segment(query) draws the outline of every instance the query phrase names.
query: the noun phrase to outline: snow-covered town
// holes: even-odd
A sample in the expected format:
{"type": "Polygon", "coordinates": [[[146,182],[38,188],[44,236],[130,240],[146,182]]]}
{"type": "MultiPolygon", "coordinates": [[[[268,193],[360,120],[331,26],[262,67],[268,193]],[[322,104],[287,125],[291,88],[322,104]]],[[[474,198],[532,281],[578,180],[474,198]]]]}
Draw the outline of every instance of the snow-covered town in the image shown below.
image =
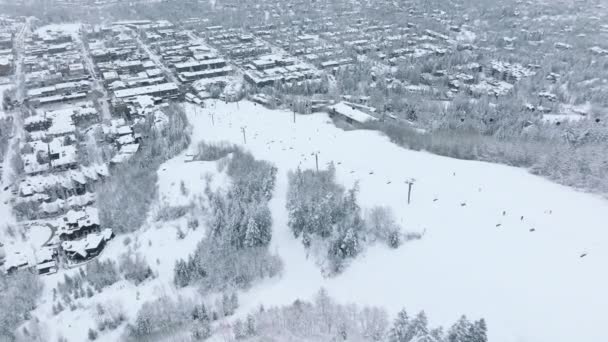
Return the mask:
{"type": "Polygon", "coordinates": [[[608,6],[599,0],[522,1],[358,0],[162,0],[0,0],[0,341],[230,341],[537,342],[604,341],[608,251],[608,44],[608,6]]]}

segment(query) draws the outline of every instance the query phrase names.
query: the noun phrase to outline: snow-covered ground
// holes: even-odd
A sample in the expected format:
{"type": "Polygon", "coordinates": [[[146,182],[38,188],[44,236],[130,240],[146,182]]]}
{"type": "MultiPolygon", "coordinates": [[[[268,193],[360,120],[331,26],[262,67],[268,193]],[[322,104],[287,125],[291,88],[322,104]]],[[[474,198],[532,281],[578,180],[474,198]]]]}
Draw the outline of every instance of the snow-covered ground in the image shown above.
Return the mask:
{"type": "Polygon", "coordinates": [[[274,221],[272,250],[278,252],[286,266],[281,278],[262,283],[241,296],[241,314],[259,305],[288,304],[297,298],[310,298],[322,285],[339,301],[383,306],[393,314],[404,306],[410,312],[426,310],[432,324],[450,325],[463,313],[475,319],[483,317],[488,320],[490,341],[521,342],[601,341],[606,338],[604,308],[608,307],[608,276],[604,270],[608,259],[607,202],[600,197],[575,191],[532,175],[521,169],[479,162],[457,160],[400,148],[378,133],[371,131],[343,131],[334,126],[326,114],[298,116],[294,125],[291,112],[269,110],[249,102],[232,103],[208,102],[205,109],[194,110],[192,105],[186,105],[193,128],[193,145],[199,141],[226,141],[244,145],[243,128],[246,136],[246,146],[257,158],[272,161],[279,169],[276,191],[271,204],[274,221]],[[341,275],[331,279],[325,279],[299,242],[294,239],[286,224],[285,200],[287,188],[287,171],[297,168],[315,168],[314,152],[319,152],[320,167],[333,160],[336,165],[338,180],[349,188],[358,180],[360,187],[359,201],[362,206],[387,205],[392,207],[405,230],[424,232],[422,240],[406,243],[398,251],[378,246],[370,248],[341,275]],[[411,179],[415,180],[411,204],[407,206],[407,183],[411,179]]]}
{"type": "Polygon", "coordinates": [[[78,36],[80,30],[83,24],[80,23],[63,23],[59,24],[55,24],[45,25],[40,27],[36,29],[35,33],[40,34],[44,34],[47,32],[59,32],[72,35],[73,36],[78,36]]]}
{"type": "MultiPolygon", "coordinates": [[[[182,154],[161,165],[158,171],[158,199],[151,209],[148,221],[140,230],[133,233],[120,235],[110,242],[100,256],[100,260],[110,259],[118,262],[121,256],[129,251],[144,258],[153,270],[156,277],[137,286],[126,280],[121,280],[90,298],[81,298],[76,300],[77,309],[73,311],[67,309],[56,315],[52,315],[53,297],[52,290],[57,287],[57,283],[64,280],[64,274],[74,274],[78,269],[73,269],[42,277],[45,285],[42,302],[33,313],[44,322],[43,328],[52,342],[60,336],[64,336],[70,341],[86,341],[89,327],[96,330],[97,304],[109,305],[123,311],[128,321],[133,321],[139,309],[144,302],[156,299],[162,296],[196,298],[199,294],[193,286],[178,290],[173,286],[173,270],[177,259],[187,259],[205,235],[204,221],[196,230],[188,229],[186,217],[171,221],[156,222],[155,217],[159,208],[169,203],[174,206],[189,204],[202,196],[208,175],[213,175],[209,184],[211,189],[227,186],[228,176],[218,172],[217,162],[185,162],[190,158],[182,154]],[[178,239],[178,228],[186,234],[183,239],[178,239]],[[182,181],[189,191],[182,193],[181,188],[182,181]],[[124,242],[128,238],[130,243],[124,242]]],[[[118,341],[124,330],[124,325],[119,329],[101,334],[98,341],[118,341]]]]}
{"type": "Polygon", "coordinates": [[[473,43],[477,37],[475,33],[471,31],[465,29],[463,30],[457,34],[456,39],[457,41],[462,42],[469,43],[473,43]]]}

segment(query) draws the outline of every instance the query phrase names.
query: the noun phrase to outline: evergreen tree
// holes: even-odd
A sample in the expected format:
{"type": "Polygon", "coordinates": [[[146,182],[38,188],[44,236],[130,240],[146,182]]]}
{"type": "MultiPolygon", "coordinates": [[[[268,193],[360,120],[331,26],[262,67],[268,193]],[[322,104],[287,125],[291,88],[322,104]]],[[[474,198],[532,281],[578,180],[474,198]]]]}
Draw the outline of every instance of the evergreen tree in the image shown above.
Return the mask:
{"type": "Polygon", "coordinates": [[[207,319],[201,321],[199,327],[200,334],[203,339],[207,338],[211,336],[211,326],[210,321],[207,317],[207,319]]]}
{"type": "Polygon", "coordinates": [[[257,332],[257,328],[254,316],[250,314],[250,315],[247,316],[245,331],[247,336],[255,336],[257,332]]]}
{"type": "Polygon", "coordinates": [[[487,329],[486,324],[484,319],[482,318],[474,323],[471,327],[472,331],[471,333],[472,337],[473,338],[471,342],[486,342],[488,341],[487,336],[487,329]]]}
{"type": "Polygon", "coordinates": [[[324,331],[327,333],[331,332],[334,324],[332,308],[333,306],[333,302],[326,289],[325,288],[321,288],[315,297],[315,306],[318,311],[318,316],[320,325],[325,327],[324,331]]]}
{"type": "MultiPolygon", "coordinates": [[[[438,327],[430,331],[429,336],[429,342],[440,342],[445,340],[445,335],[442,327],[438,327]]],[[[426,342],[428,341],[423,341],[426,342]]]]}
{"type": "Polygon", "coordinates": [[[410,320],[408,315],[405,309],[402,309],[398,314],[396,318],[393,323],[393,326],[389,332],[389,342],[409,342],[410,320]]]}
{"type": "Polygon", "coordinates": [[[262,204],[258,204],[255,213],[255,218],[258,225],[260,231],[258,240],[259,240],[261,246],[267,246],[270,242],[272,235],[272,215],[270,210],[266,202],[262,204]]]}
{"type": "Polygon", "coordinates": [[[210,318],[207,312],[207,310],[204,304],[196,306],[193,310],[192,317],[196,321],[193,327],[192,335],[195,340],[202,340],[206,339],[211,336],[211,331],[210,318]]]}
{"type": "Polygon", "coordinates": [[[238,298],[234,292],[230,297],[225,291],[222,295],[222,299],[221,303],[224,314],[224,316],[229,316],[233,314],[238,306],[238,298]]]}
{"type": "Polygon", "coordinates": [[[97,339],[98,335],[97,331],[93,330],[94,329],[89,328],[88,333],[88,339],[91,341],[93,341],[97,339]]]}
{"type": "Polygon", "coordinates": [[[412,336],[422,337],[425,336],[429,334],[428,327],[428,321],[426,315],[423,310],[411,321],[410,326],[410,331],[412,336]]]}
{"type": "Polygon", "coordinates": [[[230,304],[231,312],[234,313],[238,307],[238,297],[236,293],[237,292],[233,292],[230,297],[230,304]]]}
{"type": "Polygon", "coordinates": [[[208,316],[207,310],[204,304],[199,304],[201,305],[195,305],[192,311],[192,319],[200,321],[207,320],[209,319],[209,314],[208,316]]]}
{"type": "Polygon", "coordinates": [[[246,337],[246,331],[245,327],[243,323],[240,319],[237,319],[234,323],[233,328],[233,332],[236,339],[242,339],[246,337]]]}
{"type": "Polygon", "coordinates": [[[253,217],[250,217],[248,221],[245,234],[244,243],[245,247],[253,247],[261,245],[261,232],[259,227],[256,221],[253,217]]]}
{"type": "Polygon", "coordinates": [[[388,240],[389,247],[394,248],[398,248],[401,244],[401,236],[399,232],[398,231],[394,231],[389,233],[388,240]]]}
{"type": "Polygon", "coordinates": [[[472,324],[467,320],[466,316],[463,315],[449,330],[447,338],[448,342],[473,342],[472,330],[472,324]]]}
{"type": "Polygon", "coordinates": [[[187,263],[181,259],[176,262],[174,270],[174,282],[177,287],[183,287],[187,286],[190,282],[190,270],[187,263]]]}

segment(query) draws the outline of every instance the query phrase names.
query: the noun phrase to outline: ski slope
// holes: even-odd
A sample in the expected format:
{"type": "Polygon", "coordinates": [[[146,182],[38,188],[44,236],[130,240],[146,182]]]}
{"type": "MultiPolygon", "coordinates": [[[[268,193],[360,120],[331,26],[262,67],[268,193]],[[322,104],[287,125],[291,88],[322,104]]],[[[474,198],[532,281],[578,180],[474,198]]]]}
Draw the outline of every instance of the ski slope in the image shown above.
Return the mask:
{"type": "Polygon", "coordinates": [[[193,147],[199,141],[227,141],[244,146],[258,158],[272,161],[279,169],[276,191],[271,204],[274,222],[272,249],[280,255],[286,266],[281,278],[264,282],[241,296],[241,313],[262,305],[291,304],[297,298],[310,298],[323,286],[339,301],[386,307],[392,315],[404,306],[410,313],[425,309],[432,325],[450,325],[463,313],[473,319],[484,317],[488,323],[490,341],[507,342],[544,342],[605,341],[605,309],[608,305],[608,276],[605,270],[608,259],[608,202],[599,197],[575,191],[529,174],[526,170],[481,162],[463,161],[400,148],[378,133],[371,131],[343,131],[334,126],[326,114],[298,115],[294,124],[292,112],[270,110],[246,101],[238,103],[207,102],[207,108],[194,111],[194,105],[186,104],[193,129],[193,147]],[[338,180],[348,187],[359,181],[360,188],[359,201],[362,207],[385,205],[391,206],[405,230],[425,233],[421,240],[406,243],[396,251],[378,245],[370,248],[341,275],[331,279],[323,278],[313,260],[288,230],[285,203],[287,187],[287,172],[298,167],[315,169],[314,152],[318,152],[320,168],[331,161],[335,162],[338,180]],[[407,206],[407,183],[414,178],[411,204],[407,206]]]}

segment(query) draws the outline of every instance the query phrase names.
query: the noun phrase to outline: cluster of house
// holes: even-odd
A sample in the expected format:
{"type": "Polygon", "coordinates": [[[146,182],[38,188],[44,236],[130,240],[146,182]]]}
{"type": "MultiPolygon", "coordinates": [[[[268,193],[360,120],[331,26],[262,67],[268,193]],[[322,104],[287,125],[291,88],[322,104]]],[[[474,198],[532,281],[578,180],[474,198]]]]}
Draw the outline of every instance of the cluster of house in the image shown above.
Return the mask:
{"type": "MultiPolygon", "coordinates": [[[[114,146],[117,152],[110,161],[110,166],[112,166],[123,163],[130,159],[139,149],[141,141],[141,135],[135,134],[132,128],[123,117],[118,119],[113,119],[108,123],[102,125],[102,131],[105,138],[105,142],[114,146]]],[[[152,108],[150,107],[135,107],[132,112],[141,115],[147,115],[142,111],[146,108],[152,108]]],[[[148,101],[152,102],[151,97],[148,101]]],[[[137,98],[141,99],[142,97],[137,98]]]]}
{"type": "Polygon", "coordinates": [[[26,98],[26,103],[34,107],[38,107],[72,102],[86,99],[91,91],[90,76],[82,61],[82,56],[78,46],[71,33],[49,30],[37,32],[26,40],[26,46],[23,64],[23,70],[25,74],[26,98]]]}
{"type": "Polygon", "coordinates": [[[0,15],[0,77],[7,76],[13,73],[14,67],[14,61],[13,48],[15,35],[23,23],[22,21],[6,16],[0,15]]]}
{"type": "Polygon", "coordinates": [[[261,87],[278,83],[300,85],[304,82],[319,81],[321,75],[315,66],[286,53],[274,53],[272,46],[253,34],[234,29],[226,29],[221,26],[204,26],[207,20],[188,20],[186,26],[192,29],[179,28],[166,21],[154,21],[140,20],[115,23],[110,27],[93,29],[89,37],[92,57],[103,76],[105,86],[114,94],[115,107],[121,104],[131,107],[143,97],[148,96],[155,98],[156,105],[166,98],[181,97],[184,87],[193,93],[185,93],[186,100],[200,104],[200,99],[216,96],[228,100],[241,97],[242,79],[254,86],[261,87]],[[136,78],[140,83],[145,82],[145,86],[133,87],[127,82],[136,78]],[[121,53],[111,54],[109,50],[110,45],[121,53]],[[167,77],[174,81],[168,82],[167,77]]]}
{"type": "Polygon", "coordinates": [[[104,87],[112,96],[111,102],[114,109],[120,108],[135,98],[141,96],[152,96],[157,104],[168,99],[176,99],[179,95],[178,86],[173,82],[169,81],[159,65],[153,61],[137,40],[137,32],[133,28],[138,28],[142,22],[125,22],[102,27],[93,27],[86,31],[86,37],[89,43],[90,53],[95,70],[101,77],[104,87]]]}
{"type": "MultiPolygon", "coordinates": [[[[105,242],[112,236],[111,230],[101,229],[97,210],[93,207],[96,200],[95,192],[101,182],[109,176],[108,166],[102,163],[83,166],[78,155],[85,144],[77,136],[77,132],[84,132],[99,125],[99,114],[90,101],[64,104],[59,108],[47,106],[35,109],[24,120],[24,128],[27,132],[25,141],[20,145],[24,171],[23,176],[16,186],[14,206],[24,229],[32,229],[32,225],[42,225],[52,232],[52,237],[35,254],[35,258],[19,257],[13,255],[4,267],[8,271],[35,266],[41,274],[57,271],[59,262],[69,265],[84,261],[100,252],[105,242]],[[106,238],[103,243],[88,243],[102,233],[106,238]],[[74,247],[79,253],[74,253],[72,246],[78,246],[86,244],[87,248],[74,247]],[[82,254],[83,249],[88,254],[82,254]]],[[[105,139],[118,139],[109,134],[104,134],[105,139]]]]}
{"type": "Polygon", "coordinates": [[[96,195],[92,192],[100,181],[109,176],[107,166],[100,164],[78,169],[43,175],[28,177],[21,181],[18,188],[18,196],[14,206],[28,204],[29,215],[36,215],[35,219],[24,220],[20,222],[21,229],[26,230],[50,231],[49,239],[41,246],[37,247],[33,254],[25,250],[18,250],[6,256],[0,263],[8,273],[22,269],[35,268],[39,274],[55,273],[61,264],[67,267],[86,261],[99,254],[103,249],[106,242],[113,238],[112,230],[108,228],[101,228],[97,209],[93,207],[96,195]]]}
{"type": "MultiPolygon", "coordinates": [[[[552,25],[551,15],[540,15],[552,11],[552,7],[545,4],[530,5],[527,9],[503,9],[509,15],[501,25],[488,25],[484,32],[479,32],[479,26],[462,7],[448,5],[453,11],[419,7],[415,2],[406,0],[382,3],[372,3],[360,0],[310,4],[306,1],[294,0],[279,5],[270,1],[259,1],[254,4],[228,0],[220,4],[222,13],[233,12],[240,22],[225,24],[211,18],[206,24],[205,36],[216,42],[240,53],[240,46],[252,48],[248,52],[255,54],[255,48],[264,48],[255,42],[266,40],[293,56],[308,62],[325,71],[334,71],[356,65],[359,60],[375,59],[382,66],[410,65],[423,63],[428,59],[449,58],[454,55],[476,63],[460,62],[459,57],[435,70],[425,71],[418,82],[389,85],[402,88],[406,91],[437,96],[447,101],[458,92],[473,97],[487,96],[496,97],[509,95],[517,82],[540,73],[552,84],[558,83],[561,75],[555,71],[547,72],[547,63],[541,63],[547,56],[572,55],[578,48],[598,59],[608,55],[608,48],[598,43],[585,44],[572,39],[589,41],[593,30],[578,25],[564,25],[563,30],[543,29],[552,25]],[[524,60],[540,64],[516,63],[518,47],[534,46],[525,52],[524,60]],[[505,37],[505,26],[518,27],[505,37]],[[398,22],[393,19],[407,17],[407,22],[398,22]],[[534,22],[524,19],[536,17],[534,22]],[[236,26],[247,29],[231,29],[236,26]],[[547,50],[537,49],[543,45],[547,50]],[[260,26],[260,17],[265,19],[260,26]],[[580,34],[572,34],[577,29],[580,34]]],[[[264,82],[265,78],[250,72],[250,80],[264,82]]],[[[549,98],[540,96],[538,101],[552,102],[549,98]]],[[[256,58],[268,53],[257,53],[256,58]]],[[[391,74],[386,80],[390,84],[391,74]]]]}
{"type": "Polygon", "coordinates": [[[211,45],[216,48],[224,55],[233,61],[238,64],[265,54],[272,53],[271,46],[253,35],[242,30],[231,28],[225,28],[219,25],[204,27],[200,33],[206,40],[211,45]]]}
{"type": "Polygon", "coordinates": [[[135,143],[132,131],[125,133],[120,124],[116,124],[116,132],[105,132],[102,127],[113,125],[101,122],[100,108],[91,94],[92,88],[91,75],[85,65],[86,57],[75,33],[43,29],[25,38],[23,67],[25,91],[25,105],[22,110],[25,138],[20,143],[20,156],[23,168],[22,176],[12,186],[15,197],[12,202],[21,230],[35,235],[41,232],[49,232],[47,241],[42,241],[31,254],[29,249],[19,249],[12,244],[5,258],[3,268],[9,272],[26,268],[36,268],[40,274],[56,272],[61,265],[68,267],[87,260],[101,252],[105,243],[114,236],[109,228],[102,229],[95,204],[96,198],[95,192],[103,180],[111,175],[107,165],[100,161],[86,162],[86,154],[97,148],[97,138],[112,143],[135,143]],[[102,135],[93,134],[93,130],[98,128],[102,135]]]}
{"type": "MultiPolygon", "coordinates": [[[[547,64],[539,65],[516,64],[518,48],[532,46],[524,52],[524,59],[538,63],[548,57],[563,55],[571,56],[581,49],[596,58],[608,56],[608,48],[596,42],[588,45],[593,29],[569,23],[559,30],[553,29],[552,15],[542,15],[554,11],[551,5],[540,3],[522,7],[518,3],[505,5],[500,23],[495,24],[476,21],[473,17],[485,17],[486,13],[469,13],[463,6],[451,3],[440,9],[421,6],[415,1],[406,0],[376,3],[362,0],[341,0],[329,2],[316,2],[313,7],[308,0],[290,0],[279,3],[267,0],[242,2],[237,0],[227,0],[214,5],[209,17],[184,19],[177,25],[164,21],[137,20],[117,23],[132,30],[148,43],[180,83],[197,85],[196,89],[206,93],[209,87],[227,85],[230,75],[244,76],[248,83],[260,87],[277,83],[302,82],[318,77],[317,70],[334,73],[342,69],[355,67],[360,61],[372,59],[386,69],[399,65],[419,65],[429,60],[437,61],[439,57],[456,58],[424,72],[419,82],[390,84],[408,91],[450,99],[458,92],[474,97],[508,95],[521,79],[547,73],[547,64]],[[479,68],[471,68],[461,59],[479,62],[479,68]],[[196,38],[196,34],[204,39],[206,45],[196,38]],[[406,22],[396,18],[407,18],[406,22]]],[[[174,88],[167,86],[162,89],[150,87],[119,94],[127,97],[136,94],[155,95],[174,88]]],[[[545,79],[554,85],[561,76],[552,70],[545,79]]],[[[608,30],[599,23],[595,33],[608,30]]],[[[590,15],[589,21],[599,20],[590,15]]]]}
{"type": "Polygon", "coordinates": [[[7,273],[25,269],[34,269],[40,274],[51,274],[57,272],[60,267],[72,267],[92,259],[102,252],[107,242],[115,236],[110,228],[101,229],[97,209],[90,206],[82,206],[75,209],[71,209],[63,214],[46,219],[22,223],[24,229],[34,230],[39,229],[50,230],[52,235],[50,239],[32,253],[25,251],[15,251],[10,254],[5,253],[0,246],[0,264],[7,273]]]}
{"type": "Polygon", "coordinates": [[[21,154],[25,175],[32,176],[53,171],[63,171],[77,168],[79,163],[77,157],[76,134],[77,128],[85,128],[99,121],[99,114],[91,102],[81,102],[76,104],[66,105],[59,109],[39,108],[32,111],[29,116],[24,119],[24,129],[28,132],[26,141],[21,145],[21,154]]]}
{"type": "Polygon", "coordinates": [[[310,82],[319,81],[322,75],[318,69],[312,65],[301,61],[294,57],[280,54],[264,55],[252,60],[244,66],[244,74],[245,80],[258,87],[270,86],[280,83],[287,85],[296,84],[306,81],[310,82]]]}
{"type": "Polygon", "coordinates": [[[4,269],[6,273],[12,273],[18,270],[32,269],[36,269],[39,274],[48,274],[57,272],[58,268],[57,260],[58,254],[57,250],[49,246],[45,246],[39,249],[33,254],[29,254],[21,251],[7,252],[3,251],[0,243],[0,264],[4,269]],[[4,254],[4,259],[2,258],[2,254],[4,254]]]}
{"type": "Polygon", "coordinates": [[[161,59],[163,64],[173,72],[181,83],[187,84],[192,83],[198,80],[204,79],[211,83],[220,83],[225,82],[225,76],[229,75],[234,71],[225,59],[219,56],[216,50],[211,48],[200,39],[193,37],[192,33],[182,30],[175,29],[173,25],[165,25],[161,27],[154,27],[144,31],[140,34],[145,38],[149,45],[161,59]]]}
{"type": "MultiPolygon", "coordinates": [[[[286,51],[279,51],[264,39],[266,31],[260,26],[248,31],[217,26],[200,27],[198,34],[206,39],[208,45],[228,58],[242,73],[246,82],[256,87],[272,86],[280,83],[286,86],[299,86],[306,82],[318,82],[322,75],[316,66],[286,51]]],[[[216,68],[231,68],[225,65],[226,61],[222,58],[218,59],[215,52],[211,51],[212,56],[205,58],[202,63],[214,63],[216,68]]],[[[190,67],[191,63],[183,66],[190,67]]],[[[200,64],[200,61],[193,64],[200,64]]]]}
{"type": "Polygon", "coordinates": [[[298,21],[294,21],[290,27],[275,28],[273,24],[251,27],[251,31],[258,36],[272,42],[290,54],[316,66],[321,69],[331,69],[352,64],[354,60],[347,50],[340,43],[321,38],[320,35],[328,27],[332,24],[330,17],[325,17],[318,21],[309,19],[298,21]],[[306,33],[300,33],[305,30],[306,33]]]}
{"type": "Polygon", "coordinates": [[[7,76],[11,74],[13,70],[13,59],[14,59],[12,50],[13,46],[13,39],[14,33],[9,31],[10,30],[2,31],[0,28],[0,76],[7,76]]]}

